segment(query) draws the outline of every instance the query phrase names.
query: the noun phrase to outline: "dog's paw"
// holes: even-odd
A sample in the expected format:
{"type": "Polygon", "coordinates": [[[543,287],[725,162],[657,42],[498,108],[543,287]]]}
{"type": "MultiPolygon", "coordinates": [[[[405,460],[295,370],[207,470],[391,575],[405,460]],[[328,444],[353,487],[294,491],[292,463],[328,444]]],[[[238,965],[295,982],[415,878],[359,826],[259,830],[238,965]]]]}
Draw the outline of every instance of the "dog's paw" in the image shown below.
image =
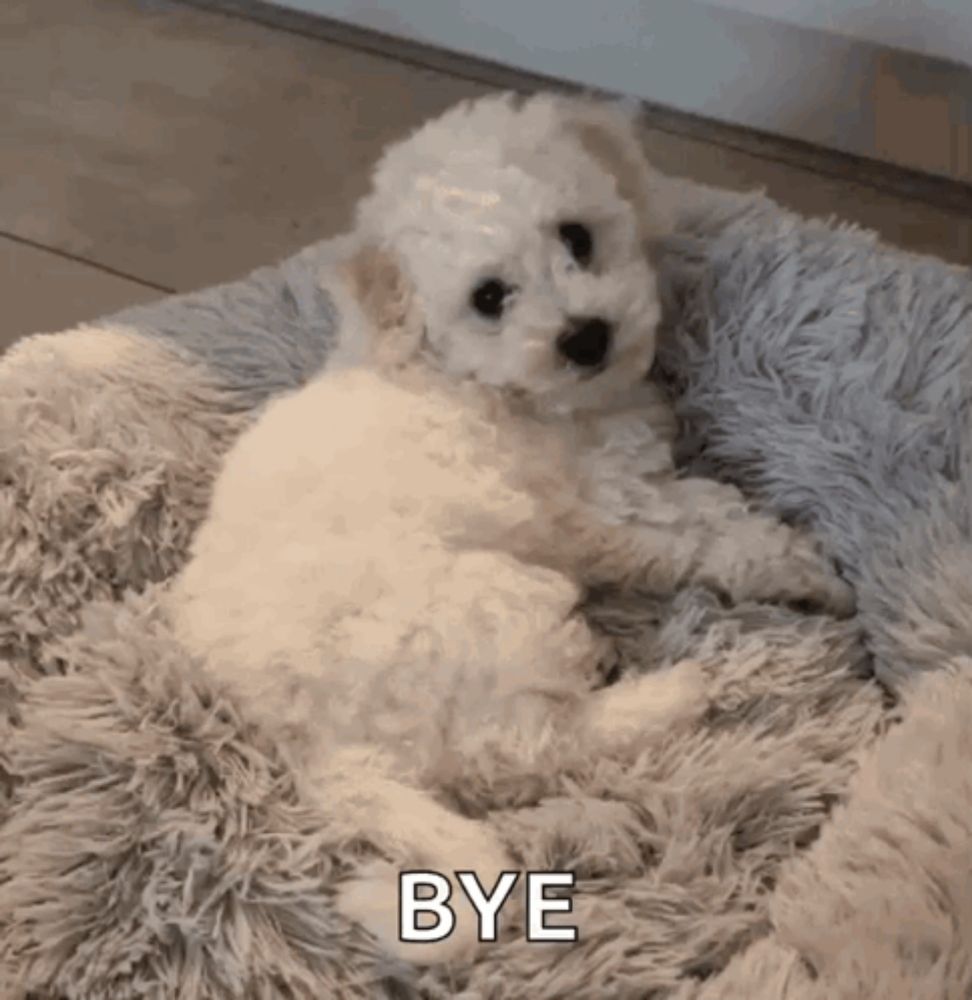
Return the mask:
{"type": "Polygon", "coordinates": [[[810,536],[790,529],[784,531],[785,545],[769,546],[767,552],[761,553],[757,549],[753,558],[742,560],[742,571],[725,591],[732,602],[751,600],[782,604],[807,613],[828,613],[841,618],[851,616],[857,608],[855,591],[840,577],[837,568],[810,536]]]}
{"type": "Polygon", "coordinates": [[[798,610],[816,613],[829,613],[840,618],[850,617],[856,611],[856,596],[853,588],[839,576],[836,566],[810,542],[802,546],[797,558],[788,567],[789,571],[781,582],[777,597],[798,610]]]}
{"type": "Polygon", "coordinates": [[[660,737],[674,730],[695,724],[703,717],[710,704],[710,684],[704,668],[694,661],[681,661],[671,666],[638,676],[626,678],[614,686],[596,693],[590,706],[587,720],[590,733],[602,748],[633,746],[643,746],[646,738],[660,737]]]}
{"type": "MultiPolygon", "coordinates": [[[[354,877],[338,888],[337,909],[349,920],[359,925],[376,939],[386,952],[399,959],[419,965],[470,960],[480,943],[480,915],[457,878],[457,872],[470,872],[490,897],[496,890],[501,874],[517,871],[511,860],[485,825],[461,819],[468,829],[455,828],[456,836],[445,852],[435,855],[435,860],[421,866],[449,879],[449,895],[445,901],[455,921],[448,936],[436,941],[407,941],[402,939],[400,873],[416,866],[402,865],[396,866],[386,861],[375,861],[360,867],[354,877]],[[472,830],[474,837],[463,836],[472,830]]],[[[420,910],[416,915],[416,927],[423,928],[437,926],[437,912],[420,910]]],[[[519,909],[515,893],[505,900],[503,915],[516,914],[519,909]]]]}
{"type": "Polygon", "coordinates": [[[624,672],[624,664],[621,652],[616,642],[605,637],[603,645],[599,647],[600,654],[597,659],[595,667],[592,687],[593,691],[612,686],[620,681],[624,672]]]}
{"type": "MultiPolygon", "coordinates": [[[[464,960],[470,957],[477,944],[477,925],[464,918],[465,914],[458,914],[454,928],[449,936],[439,941],[417,942],[405,941],[401,939],[399,869],[385,861],[376,861],[362,867],[357,875],[338,888],[337,909],[350,921],[357,924],[373,936],[387,953],[399,959],[418,965],[428,965],[464,960]]],[[[449,902],[455,908],[455,888],[449,902]]]]}

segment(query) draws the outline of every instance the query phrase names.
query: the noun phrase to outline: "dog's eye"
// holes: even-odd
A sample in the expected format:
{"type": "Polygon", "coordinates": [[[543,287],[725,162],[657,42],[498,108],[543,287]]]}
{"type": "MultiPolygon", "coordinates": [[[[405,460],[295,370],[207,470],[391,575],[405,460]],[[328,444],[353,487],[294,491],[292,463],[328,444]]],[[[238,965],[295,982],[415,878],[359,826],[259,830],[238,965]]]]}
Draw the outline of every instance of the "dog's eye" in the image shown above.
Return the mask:
{"type": "Polygon", "coordinates": [[[575,261],[582,267],[586,267],[590,264],[593,254],[593,238],[589,228],[580,222],[566,222],[559,225],[558,233],[561,240],[568,249],[575,261]]]}
{"type": "Polygon", "coordinates": [[[511,292],[511,288],[498,279],[488,279],[475,288],[471,296],[471,303],[474,309],[481,315],[488,318],[497,318],[502,314],[507,298],[511,292]]]}

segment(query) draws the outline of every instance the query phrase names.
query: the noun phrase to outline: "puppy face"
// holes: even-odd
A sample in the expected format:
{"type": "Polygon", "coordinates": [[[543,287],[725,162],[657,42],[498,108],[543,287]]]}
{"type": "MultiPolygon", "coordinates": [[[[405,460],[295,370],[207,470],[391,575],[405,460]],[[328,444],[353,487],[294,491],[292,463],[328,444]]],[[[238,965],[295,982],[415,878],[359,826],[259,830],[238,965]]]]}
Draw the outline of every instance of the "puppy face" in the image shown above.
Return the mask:
{"type": "Polygon", "coordinates": [[[543,96],[518,106],[512,98],[501,96],[458,107],[388,152],[376,172],[374,193],[359,209],[359,227],[400,262],[422,320],[424,345],[434,362],[448,373],[526,394],[554,409],[596,408],[644,377],[653,360],[658,310],[655,278],[645,251],[651,228],[650,173],[626,119],[600,106],[543,96]]]}

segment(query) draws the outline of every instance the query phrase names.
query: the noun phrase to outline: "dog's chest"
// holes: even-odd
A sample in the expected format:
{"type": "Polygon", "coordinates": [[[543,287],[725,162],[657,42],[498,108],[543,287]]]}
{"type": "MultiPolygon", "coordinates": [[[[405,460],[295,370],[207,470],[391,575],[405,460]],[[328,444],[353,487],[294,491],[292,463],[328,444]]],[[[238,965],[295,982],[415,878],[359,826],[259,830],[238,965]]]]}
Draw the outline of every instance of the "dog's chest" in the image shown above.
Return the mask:
{"type": "Polygon", "coordinates": [[[659,433],[650,413],[642,409],[634,409],[597,417],[588,422],[579,435],[578,472],[582,494],[587,501],[595,506],[603,518],[614,523],[632,522],[669,523],[680,513],[666,498],[666,486],[674,480],[675,474],[667,426],[659,433]]]}

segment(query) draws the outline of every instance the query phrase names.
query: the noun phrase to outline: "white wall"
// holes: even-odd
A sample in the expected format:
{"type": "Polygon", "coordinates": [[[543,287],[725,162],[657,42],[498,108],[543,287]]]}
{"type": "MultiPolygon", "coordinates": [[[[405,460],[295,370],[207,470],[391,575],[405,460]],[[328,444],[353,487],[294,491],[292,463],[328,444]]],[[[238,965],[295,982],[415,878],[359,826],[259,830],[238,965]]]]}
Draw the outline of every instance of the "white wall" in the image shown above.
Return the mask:
{"type": "Polygon", "coordinates": [[[972,65],[972,0],[706,0],[715,6],[752,13],[789,23],[845,35],[896,48],[908,50],[972,65]]]}
{"type": "MultiPolygon", "coordinates": [[[[356,25],[616,93],[636,96],[662,105],[731,122],[743,111],[749,124],[774,131],[787,121],[797,121],[811,135],[826,127],[833,84],[844,72],[833,66],[834,54],[822,52],[814,39],[768,38],[765,19],[726,11],[691,0],[277,0],[282,4],[326,15],[356,25]],[[753,57],[756,47],[772,48],[770,59],[753,57]],[[806,87],[807,74],[815,77],[813,88],[806,87]]],[[[851,44],[841,42],[838,60],[854,59],[851,44]]],[[[855,119],[849,127],[862,127],[855,119]]]]}

